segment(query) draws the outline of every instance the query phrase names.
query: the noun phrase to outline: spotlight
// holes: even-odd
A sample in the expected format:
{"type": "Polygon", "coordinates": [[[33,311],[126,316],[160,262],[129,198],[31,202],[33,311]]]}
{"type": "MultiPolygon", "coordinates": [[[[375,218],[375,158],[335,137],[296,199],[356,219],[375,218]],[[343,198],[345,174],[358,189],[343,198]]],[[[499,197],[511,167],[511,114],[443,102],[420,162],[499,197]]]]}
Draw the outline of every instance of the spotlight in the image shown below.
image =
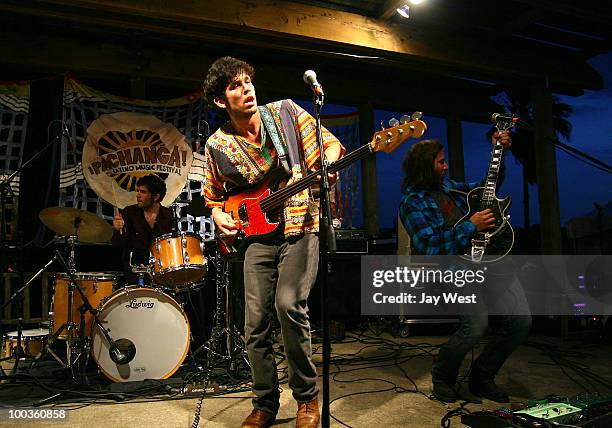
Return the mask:
{"type": "Polygon", "coordinates": [[[397,13],[401,15],[403,17],[408,19],[409,18],[410,18],[409,10],[410,10],[409,6],[406,4],[404,4],[404,5],[396,9],[397,13]]]}
{"type": "Polygon", "coordinates": [[[409,0],[409,4],[410,3],[413,5],[417,5],[422,3],[426,0],[409,0]]]}

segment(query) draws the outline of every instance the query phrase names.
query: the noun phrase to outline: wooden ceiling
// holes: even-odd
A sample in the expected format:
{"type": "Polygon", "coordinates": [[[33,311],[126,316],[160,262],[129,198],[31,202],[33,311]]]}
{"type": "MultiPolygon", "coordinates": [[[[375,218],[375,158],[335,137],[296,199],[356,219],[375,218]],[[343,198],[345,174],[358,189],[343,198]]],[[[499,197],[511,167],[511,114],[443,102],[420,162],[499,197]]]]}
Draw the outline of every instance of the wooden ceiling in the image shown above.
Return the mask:
{"type": "Polygon", "coordinates": [[[492,108],[487,98],[502,85],[548,84],[554,92],[577,95],[585,89],[602,89],[602,77],[585,62],[592,56],[611,50],[612,16],[610,3],[605,1],[537,0],[430,0],[410,8],[411,19],[400,18],[394,11],[402,2],[395,0],[304,0],[282,1],[256,0],[202,0],[180,1],[139,0],[3,0],[0,4],[0,21],[4,34],[0,41],[0,80],[44,73],[74,72],[79,77],[147,79],[151,82],[164,81],[195,88],[211,61],[223,54],[239,55],[258,66],[259,84],[271,95],[295,95],[303,90],[300,73],[307,68],[314,68],[330,94],[328,100],[345,103],[371,102],[377,107],[390,109],[407,103],[440,112],[460,110],[463,114],[492,108]]]}
{"type": "Polygon", "coordinates": [[[409,21],[397,16],[397,22],[402,22],[405,27],[413,26],[432,29],[464,35],[469,35],[488,40],[511,43],[524,48],[543,46],[554,47],[567,54],[587,58],[610,50],[612,37],[612,7],[609,1],[543,0],[426,0],[420,4],[411,6],[408,0],[296,0],[297,2],[350,12],[376,19],[388,19],[396,16],[396,8],[405,4],[409,5],[411,13],[409,21]]]}

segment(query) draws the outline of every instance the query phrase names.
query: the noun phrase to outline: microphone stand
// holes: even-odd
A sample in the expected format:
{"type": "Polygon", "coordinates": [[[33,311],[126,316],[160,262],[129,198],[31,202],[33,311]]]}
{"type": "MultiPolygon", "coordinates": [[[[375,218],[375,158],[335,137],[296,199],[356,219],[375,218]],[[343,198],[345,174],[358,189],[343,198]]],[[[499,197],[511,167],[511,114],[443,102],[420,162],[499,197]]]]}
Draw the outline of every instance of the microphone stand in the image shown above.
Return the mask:
{"type": "Polygon", "coordinates": [[[330,269],[329,262],[329,255],[336,252],[335,234],[333,228],[329,193],[331,189],[328,178],[327,170],[328,166],[325,157],[320,116],[324,100],[324,94],[315,92],[313,102],[316,124],[316,136],[321,158],[321,168],[319,222],[319,259],[321,294],[321,317],[323,377],[323,395],[321,424],[323,428],[330,428],[330,403],[329,374],[331,350],[329,328],[328,287],[327,288],[328,273],[330,269]]]}

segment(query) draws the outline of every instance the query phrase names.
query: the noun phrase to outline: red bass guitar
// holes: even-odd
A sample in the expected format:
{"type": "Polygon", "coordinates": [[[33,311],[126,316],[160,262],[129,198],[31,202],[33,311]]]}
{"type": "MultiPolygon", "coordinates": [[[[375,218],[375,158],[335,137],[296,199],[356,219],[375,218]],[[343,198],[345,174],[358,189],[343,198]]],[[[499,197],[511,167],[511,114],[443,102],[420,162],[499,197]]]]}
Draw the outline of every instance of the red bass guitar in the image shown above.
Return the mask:
{"type": "MultiPolygon", "coordinates": [[[[241,188],[238,192],[228,195],[224,205],[224,211],[231,214],[233,218],[239,220],[239,229],[236,235],[216,234],[219,250],[224,257],[231,258],[242,254],[250,243],[258,239],[267,238],[283,231],[283,214],[284,202],[292,196],[308,188],[317,182],[318,171],[311,172],[302,179],[279,189],[279,184],[287,179],[285,171],[279,167],[269,172],[261,182],[254,186],[247,188],[241,188]]],[[[425,122],[416,119],[375,133],[372,141],[331,164],[328,168],[330,173],[337,172],[372,153],[380,151],[391,153],[407,139],[421,137],[427,129],[425,122]]],[[[413,113],[413,117],[420,117],[413,113]]]]}

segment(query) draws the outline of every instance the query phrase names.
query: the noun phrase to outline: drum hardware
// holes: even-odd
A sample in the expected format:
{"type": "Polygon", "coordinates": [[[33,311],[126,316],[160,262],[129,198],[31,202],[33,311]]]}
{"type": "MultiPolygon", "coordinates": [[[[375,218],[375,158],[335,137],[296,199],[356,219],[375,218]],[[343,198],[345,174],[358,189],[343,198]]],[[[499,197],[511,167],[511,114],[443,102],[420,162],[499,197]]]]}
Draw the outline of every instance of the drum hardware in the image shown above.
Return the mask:
{"type": "MultiPolygon", "coordinates": [[[[6,350],[6,355],[0,358],[0,361],[4,361],[12,359],[15,361],[10,374],[16,374],[20,360],[27,355],[22,344],[24,338],[23,331],[23,304],[24,296],[23,292],[28,285],[33,281],[34,277],[18,290],[5,302],[0,311],[4,311],[5,306],[6,307],[14,301],[18,301],[18,312],[20,315],[18,318],[17,331],[12,333],[16,333],[15,347],[9,346],[6,350]]],[[[7,336],[6,341],[10,344],[10,332],[7,336]]],[[[3,377],[5,374],[4,370],[1,371],[3,377]]]]}
{"type": "MultiPolygon", "coordinates": [[[[54,288],[52,304],[54,309],[49,318],[52,323],[50,330],[50,334],[59,333],[55,336],[63,339],[66,336],[57,331],[64,325],[71,325],[73,326],[82,321],[85,326],[79,327],[78,331],[84,331],[86,336],[90,335],[92,320],[90,314],[84,313],[82,318],[79,318],[77,313],[73,310],[67,310],[67,306],[76,307],[81,307],[82,303],[79,295],[74,295],[74,288],[70,282],[70,278],[65,274],[59,273],[54,276],[54,288]],[[72,290],[73,296],[69,297],[72,290]]],[[[103,298],[111,294],[115,290],[117,282],[117,276],[111,273],[95,272],[82,272],[77,273],[73,273],[77,281],[80,286],[88,297],[92,306],[97,306],[103,298]]]]}
{"type": "MultiPolygon", "coordinates": [[[[98,311],[93,308],[87,295],[79,284],[74,272],[68,267],[69,265],[60,252],[56,249],[52,258],[33,278],[38,276],[55,261],[58,261],[64,269],[69,281],[68,302],[67,300],[68,312],[67,321],[54,332],[45,346],[44,352],[39,354],[33,363],[35,363],[47,352],[53,356],[60,364],[64,368],[72,369],[83,357],[87,358],[89,349],[86,336],[86,318],[85,313],[89,312],[94,323],[94,327],[106,341],[110,359],[118,365],[126,364],[134,358],[134,353],[130,352],[129,346],[124,348],[126,339],[121,339],[115,342],[110,335],[108,330],[102,325],[98,315],[98,311]],[[79,293],[81,305],[79,306],[80,317],[79,329],[80,337],[78,349],[75,345],[75,338],[74,336],[75,324],[72,318],[72,311],[73,299],[70,293],[75,290],[79,293]],[[66,362],[63,362],[59,356],[52,350],[51,346],[64,330],[66,330],[66,362]],[[77,351],[76,359],[73,360],[73,350],[77,351]]],[[[85,364],[81,364],[81,368],[85,370],[85,364]]],[[[55,329],[52,322],[52,328],[55,329]]]]}
{"type": "MultiPolygon", "coordinates": [[[[11,374],[16,374],[20,360],[26,355],[22,345],[23,333],[23,318],[19,315],[16,336],[16,344],[12,351],[13,355],[0,359],[2,361],[14,358],[15,362],[11,374]]],[[[13,294],[4,304],[0,310],[2,310],[12,302],[18,299],[19,308],[18,309],[21,316],[23,314],[23,308],[24,292],[27,287],[35,280],[55,261],[55,256],[42,268],[37,272],[19,289],[13,293],[13,294]]],[[[35,356],[40,356],[40,352],[35,356]]]]}
{"type": "Polygon", "coordinates": [[[132,273],[137,276],[137,284],[142,287],[146,287],[145,276],[150,280],[152,278],[150,265],[154,262],[152,258],[149,259],[149,265],[136,265],[132,263],[133,253],[134,252],[130,252],[129,257],[129,265],[132,273]]]}
{"type": "Polygon", "coordinates": [[[35,329],[22,330],[21,335],[21,339],[19,339],[19,332],[17,331],[6,333],[4,343],[2,350],[3,354],[1,360],[4,360],[14,358],[14,350],[19,340],[24,344],[23,349],[23,358],[35,358],[42,350],[49,334],[47,329],[39,328],[35,329]]]}
{"type": "Polygon", "coordinates": [[[212,330],[210,339],[196,350],[191,353],[193,359],[200,351],[206,351],[207,366],[217,367],[220,364],[228,366],[228,372],[237,372],[241,367],[250,369],[250,364],[247,357],[243,339],[233,324],[233,320],[229,312],[225,310],[229,297],[229,289],[231,282],[230,263],[221,256],[220,252],[216,251],[213,257],[213,262],[215,266],[216,276],[215,280],[216,292],[216,306],[215,310],[212,330]],[[224,352],[221,345],[225,345],[226,355],[224,352]]]}

